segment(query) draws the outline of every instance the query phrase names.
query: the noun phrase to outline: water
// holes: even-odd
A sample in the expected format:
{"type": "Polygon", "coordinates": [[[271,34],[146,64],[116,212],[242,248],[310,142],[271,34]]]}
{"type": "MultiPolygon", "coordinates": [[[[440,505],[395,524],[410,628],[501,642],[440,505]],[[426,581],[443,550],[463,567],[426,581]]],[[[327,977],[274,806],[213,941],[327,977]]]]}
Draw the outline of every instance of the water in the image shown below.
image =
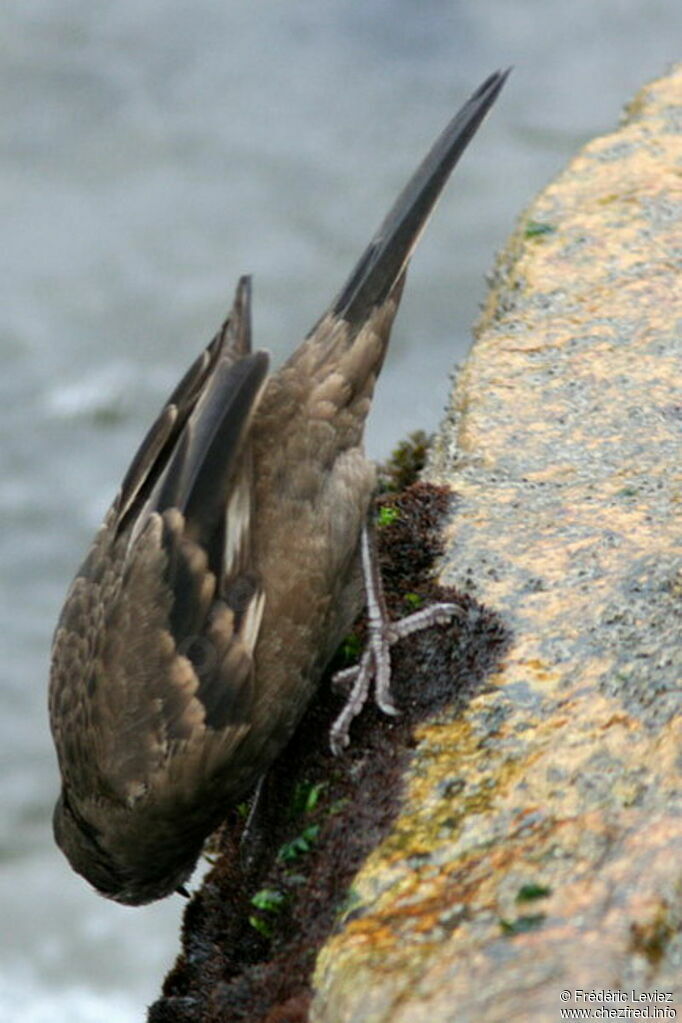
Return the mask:
{"type": "Polygon", "coordinates": [[[279,360],[319,316],[414,165],[460,101],[492,69],[514,63],[514,76],[457,174],[416,256],[370,427],[369,450],[382,456],[407,429],[436,427],[448,390],[447,373],[466,350],[486,272],[520,209],[586,139],[615,125],[622,102],[675,58],[682,31],[682,5],[661,2],[576,0],[571,4],[381,0],[332,0],[324,4],[260,0],[257,4],[131,0],[106,5],[76,0],[5,0],[0,13],[0,218],[3,242],[0,259],[2,377],[0,381],[0,611],[3,643],[0,731],[0,1019],[9,1023],[130,1023],[141,1019],[176,951],[181,899],[137,911],[106,903],[71,873],[51,843],[49,821],[57,783],[44,706],[50,636],[66,587],[143,430],[182,370],[222,318],[239,273],[254,273],[256,339],[279,360]]]}

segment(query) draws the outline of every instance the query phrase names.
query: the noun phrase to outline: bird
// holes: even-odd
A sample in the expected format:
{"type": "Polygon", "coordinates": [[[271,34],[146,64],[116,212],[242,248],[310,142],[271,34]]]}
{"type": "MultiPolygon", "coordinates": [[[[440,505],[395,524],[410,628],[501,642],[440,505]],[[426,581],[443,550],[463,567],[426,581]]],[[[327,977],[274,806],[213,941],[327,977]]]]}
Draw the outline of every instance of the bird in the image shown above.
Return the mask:
{"type": "Polygon", "coordinates": [[[268,353],[251,350],[251,278],[240,278],[227,320],[182,378],[144,438],[66,596],[53,638],[49,690],[50,722],[62,779],[53,817],[54,838],[72,866],[99,893],[129,906],[148,903],[185,889],[206,840],[236,803],[250,794],[291,737],[330,660],[367,599],[371,639],[359,665],[344,673],[353,692],[332,730],[331,744],[337,753],[348,741],[348,731],[374,680],[378,705],[391,714],[389,646],[406,633],[450,617],[450,604],[419,611],[402,624],[387,622],[368,524],[376,470],[363,451],[363,431],[413,251],[447,179],[504,85],[509,70],[490,75],[453,117],[404,188],[331,305],[281,368],[270,374],[268,353]]]}

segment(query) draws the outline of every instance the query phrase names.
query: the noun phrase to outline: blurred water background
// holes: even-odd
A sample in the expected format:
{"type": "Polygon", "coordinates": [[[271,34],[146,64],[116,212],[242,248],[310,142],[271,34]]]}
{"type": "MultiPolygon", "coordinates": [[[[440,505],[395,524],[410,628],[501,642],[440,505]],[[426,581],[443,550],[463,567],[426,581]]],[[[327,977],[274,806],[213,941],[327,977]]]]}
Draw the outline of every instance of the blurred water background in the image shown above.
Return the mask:
{"type": "Polygon", "coordinates": [[[436,427],[448,393],[448,371],[465,354],[488,268],[520,209],[585,140],[616,125],[623,101],[680,55],[682,5],[658,0],[572,1],[332,0],[328,2],[181,0],[5,0],[0,9],[0,292],[0,559],[1,673],[0,754],[0,1019],[13,1023],[131,1023],[142,1019],[175,955],[182,899],[135,911],[100,900],[68,868],[51,843],[50,816],[58,782],[44,707],[49,641],[65,589],[145,427],[176,379],[221,320],[240,272],[254,274],[256,342],[281,358],[317,319],[417,161],[459,103],[491,70],[514,63],[515,71],[491,116],[455,176],[414,261],[369,432],[369,451],[381,457],[408,429],[436,427]]]}

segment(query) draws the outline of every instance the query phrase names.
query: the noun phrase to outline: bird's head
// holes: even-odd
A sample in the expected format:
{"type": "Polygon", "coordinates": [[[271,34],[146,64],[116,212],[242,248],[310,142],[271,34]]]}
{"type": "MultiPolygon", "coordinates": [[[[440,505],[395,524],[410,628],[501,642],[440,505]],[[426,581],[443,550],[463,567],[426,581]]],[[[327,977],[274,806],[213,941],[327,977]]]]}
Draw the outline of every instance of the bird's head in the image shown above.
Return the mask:
{"type": "Polygon", "coordinates": [[[151,855],[144,842],[138,842],[136,834],[130,830],[127,834],[118,827],[115,831],[115,845],[107,839],[107,830],[99,828],[73,809],[64,789],[56,803],[53,818],[53,828],[56,841],[75,871],[83,876],[99,894],[125,905],[141,905],[155,901],[179,891],[185,895],[184,886],[195,866],[202,845],[192,847],[186,857],[178,858],[177,846],[170,857],[151,855]]]}

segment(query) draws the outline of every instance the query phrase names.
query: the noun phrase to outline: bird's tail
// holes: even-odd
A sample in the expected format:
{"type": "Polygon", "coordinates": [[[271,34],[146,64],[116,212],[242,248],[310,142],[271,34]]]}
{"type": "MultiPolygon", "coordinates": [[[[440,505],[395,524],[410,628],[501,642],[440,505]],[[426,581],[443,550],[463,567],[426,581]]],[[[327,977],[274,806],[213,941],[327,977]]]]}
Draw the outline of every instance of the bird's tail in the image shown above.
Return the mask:
{"type": "Polygon", "coordinates": [[[312,436],[311,423],[319,419],[335,422],[335,450],[356,446],[361,438],[376,379],[381,369],[410,257],[452,170],[498,95],[509,72],[494,73],[478,88],[448,124],[400,194],[333,302],[285,364],[271,379],[265,399],[266,405],[282,423],[286,397],[290,416],[301,417],[307,422],[307,432],[312,436]]]}
{"type": "Polygon", "coordinates": [[[452,118],[401,192],[332,304],[328,312],[359,330],[373,310],[383,304],[404,271],[445,185],[452,171],[500,92],[509,73],[509,69],[489,76],[452,118]]]}

